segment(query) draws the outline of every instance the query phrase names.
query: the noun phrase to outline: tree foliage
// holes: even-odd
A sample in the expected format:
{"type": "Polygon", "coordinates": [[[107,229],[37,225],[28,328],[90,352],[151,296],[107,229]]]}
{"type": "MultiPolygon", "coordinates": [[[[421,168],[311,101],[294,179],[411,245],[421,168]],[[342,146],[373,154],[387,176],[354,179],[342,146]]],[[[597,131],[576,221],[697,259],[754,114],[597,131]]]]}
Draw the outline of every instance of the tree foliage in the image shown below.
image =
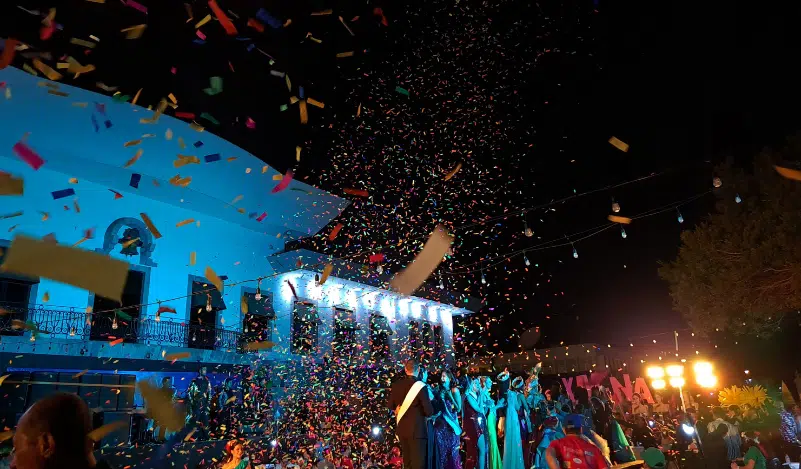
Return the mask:
{"type": "Polygon", "coordinates": [[[753,167],[746,170],[727,165],[717,168],[724,185],[714,191],[718,199],[715,213],[692,230],[684,232],[681,237],[682,244],[676,259],[660,267],[660,276],[669,283],[674,306],[695,331],[705,335],[718,330],[738,334],[754,334],[768,337],[779,329],[785,318],[801,309],[801,182],[785,179],[776,172],[773,165],[798,167],[797,161],[801,158],[801,133],[788,139],[783,147],[776,150],[766,149],[754,159],[753,167]],[[738,194],[742,202],[735,202],[738,194]]]}

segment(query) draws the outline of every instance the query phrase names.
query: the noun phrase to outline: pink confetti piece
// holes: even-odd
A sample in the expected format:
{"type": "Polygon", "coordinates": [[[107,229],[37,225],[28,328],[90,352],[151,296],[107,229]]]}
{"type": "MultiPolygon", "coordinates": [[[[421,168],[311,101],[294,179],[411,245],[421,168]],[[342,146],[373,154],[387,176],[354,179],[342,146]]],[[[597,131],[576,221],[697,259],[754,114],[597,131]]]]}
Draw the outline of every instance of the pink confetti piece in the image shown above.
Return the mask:
{"type": "Polygon", "coordinates": [[[267,214],[268,213],[264,212],[256,219],[259,222],[261,222],[266,218],[267,214]]]}
{"type": "Polygon", "coordinates": [[[256,128],[256,124],[255,122],[252,118],[248,117],[246,123],[247,128],[251,129],[255,129],[256,128]]]}
{"type": "Polygon", "coordinates": [[[139,11],[146,14],[148,13],[148,8],[143,5],[133,0],[127,0],[125,3],[126,5],[139,11]]]}
{"type": "Polygon", "coordinates": [[[288,280],[286,281],[290,288],[294,297],[297,299],[298,297],[294,285],[288,280]]]}
{"type": "Polygon", "coordinates": [[[293,174],[292,170],[288,170],[279,183],[272,189],[271,193],[277,193],[282,191],[286,189],[289,185],[293,178],[293,174]]]}
{"type": "Polygon", "coordinates": [[[206,40],[206,36],[202,31],[198,30],[196,30],[196,35],[202,40],[206,40]]]}
{"type": "Polygon", "coordinates": [[[34,151],[23,142],[21,141],[16,143],[13,147],[13,152],[35,170],[37,170],[44,164],[44,160],[34,151]]]}

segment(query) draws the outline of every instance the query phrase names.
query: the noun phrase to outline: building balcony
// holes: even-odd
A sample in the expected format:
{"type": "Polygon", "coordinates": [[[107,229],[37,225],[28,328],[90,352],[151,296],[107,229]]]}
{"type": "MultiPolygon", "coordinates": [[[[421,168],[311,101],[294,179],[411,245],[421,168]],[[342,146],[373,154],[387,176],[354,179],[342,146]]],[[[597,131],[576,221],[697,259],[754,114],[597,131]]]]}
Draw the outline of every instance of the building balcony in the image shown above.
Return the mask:
{"type": "Polygon", "coordinates": [[[121,343],[184,348],[244,354],[245,336],[238,331],[219,328],[213,326],[199,325],[153,318],[134,318],[130,319],[112,316],[96,316],[72,309],[49,308],[43,305],[33,305],[26,307],[7,305],[0,305],[4,312],[0,317],[0,342],[18,342],[63,341],[121,343]]]}

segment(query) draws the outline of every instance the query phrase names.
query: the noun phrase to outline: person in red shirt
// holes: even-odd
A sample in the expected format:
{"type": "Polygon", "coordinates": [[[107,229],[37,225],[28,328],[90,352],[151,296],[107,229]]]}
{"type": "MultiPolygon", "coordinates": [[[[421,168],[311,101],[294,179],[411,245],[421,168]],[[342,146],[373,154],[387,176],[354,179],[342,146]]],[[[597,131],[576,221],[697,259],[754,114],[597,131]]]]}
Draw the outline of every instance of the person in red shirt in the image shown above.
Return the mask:
{"type": "Polygon", "coordinates": [[[564,421],[566,436],[551,442],[546,451],[546,461],[549,469],[605,469],[611,466],[597,446],[581,435],[582,427],[582,416],[575,414],[571,414],[566,417],[564,421]]]}

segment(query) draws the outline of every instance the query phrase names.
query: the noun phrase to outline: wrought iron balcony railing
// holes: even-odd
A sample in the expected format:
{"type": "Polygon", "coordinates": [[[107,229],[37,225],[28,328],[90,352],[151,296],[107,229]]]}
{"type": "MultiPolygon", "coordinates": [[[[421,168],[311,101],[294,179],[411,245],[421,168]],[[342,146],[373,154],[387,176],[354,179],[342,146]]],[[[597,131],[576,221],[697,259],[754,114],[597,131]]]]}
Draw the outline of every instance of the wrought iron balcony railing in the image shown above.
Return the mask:
{"type": "Polygon", "coordinates": [[[120,339],[127,343],[136,343],[152,345],[166,345],[199,349],[228,351],[244,353],[244,335],[237,331],[217,328],[213,326],[192,324],[149,318],[141,319],[137,318],[129,319],[104,315],[89,315],[84,312],[71,309],[52,309],[39,305],[24,306],[0,304],[3,311],[0,315],[0,336],[20,336],[29,331],[38,338],[67,338],[78,340],[110,341],[120,339]],[[20,324],[25,324],[25,328],[20,328],[20,324]]]}

